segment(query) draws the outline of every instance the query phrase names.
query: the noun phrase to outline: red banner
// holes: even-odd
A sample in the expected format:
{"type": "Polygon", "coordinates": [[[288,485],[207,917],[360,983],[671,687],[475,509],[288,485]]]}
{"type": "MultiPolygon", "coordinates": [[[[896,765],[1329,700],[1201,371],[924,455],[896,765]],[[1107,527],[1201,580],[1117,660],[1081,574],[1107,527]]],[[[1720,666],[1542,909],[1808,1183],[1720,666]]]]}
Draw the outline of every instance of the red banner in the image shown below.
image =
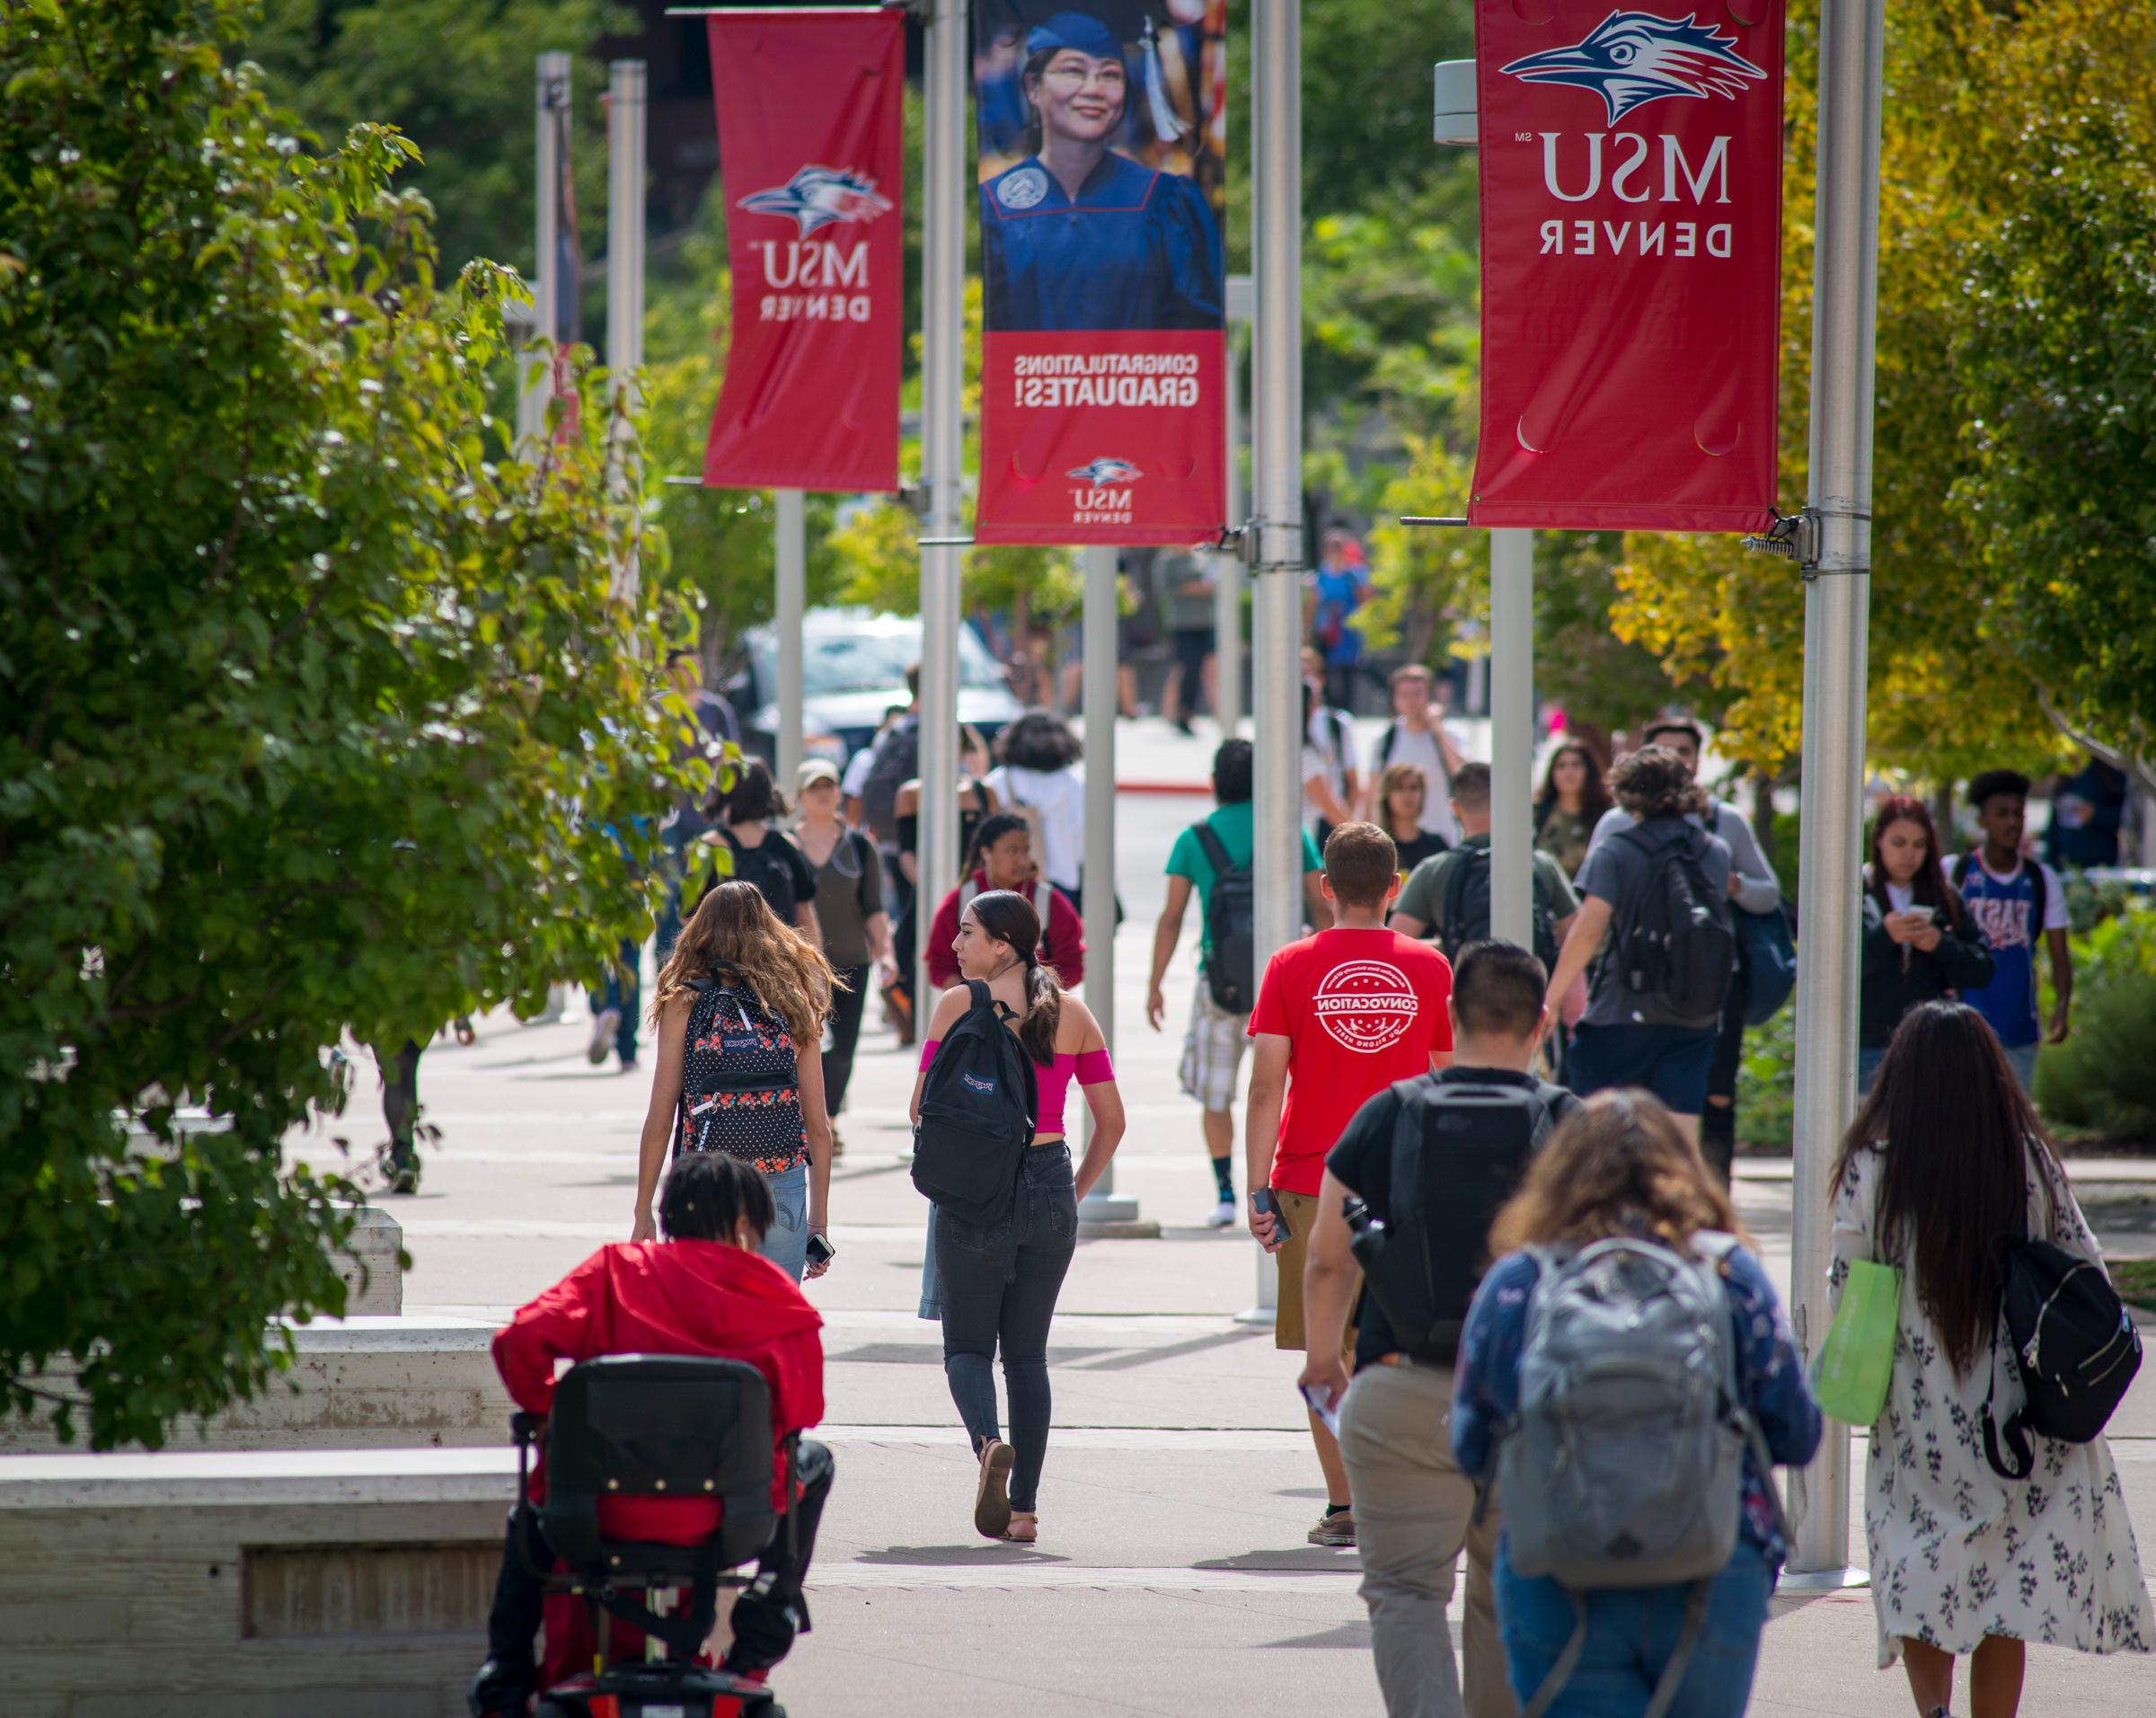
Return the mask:
{"type": "Polygon", "coordinates": [[[732,279],[731,341],[724,382],[707,439],[703,483],[721,487],[888,491],[897,489],[903,303],[903,13],[886,12],[714,14],[708,23],[732,279]]]}
{"type": "Polygon", "coordinates": [[[1224,0],[1162,6],[1148,0],[978,0],[974,8],[985,324],[981,386],[981,455],[975,539],[985,545],[1190,545],[1215,538],[1225,511],[1224,277],[1218,212],[1224,169],[1224,0]]]}
{"type": "Polygon", "coordinates": [[[1712,532],[1757,531],[1771,522],[1776,494],[1783,65],[1782,0],[1710,5],[1654,0],[1663,10],[1611,9],[1610,0],[1477,0],[1482,308],[1481,430],[1469,518],[1486,527],[1712,532]]]}

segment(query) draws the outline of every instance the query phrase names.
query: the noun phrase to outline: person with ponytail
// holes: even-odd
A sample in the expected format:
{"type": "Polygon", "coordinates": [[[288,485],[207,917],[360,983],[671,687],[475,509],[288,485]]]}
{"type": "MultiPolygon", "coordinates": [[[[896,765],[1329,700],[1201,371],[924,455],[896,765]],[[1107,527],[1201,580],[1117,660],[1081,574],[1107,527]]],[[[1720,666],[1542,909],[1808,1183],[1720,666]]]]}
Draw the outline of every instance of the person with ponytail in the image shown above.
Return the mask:
{"type": "MultiPolygon", "coordinates": [[[[1046,1346],[1057,1297],[1076,1246],[1078,1203],[1104,1173],[1125,1130],[1125,1115],[1101,1029],[1082,1001],[1065,994],[1055,970],[1040,957],[1040,918],[1027,895],[993,888],[976,895],[957,915],[951,949],[960,979],[981,982],[1009,1013],[1004,1023],[1038,1070],[1037,1114],[1009,1216],[985,1227],[940,1209],[932,1226],[947,1380],[980,1464],[974,1512],[976,1528],[985,1536],[1030,1545],[1038,1536],[1037,1498],[1052,1413],[1046,1346]],[[1065,1099],[1074,1078],[1082,1089],[1094,1126],[1083,1160],[1074,1173],[1065,1126],[1065,1099]],[[1012,1438],[1001,1440],[993,1368],[1000,1348],[1012,1438]]],[[[923,1086],[943,1038],[972,1005],[963,981],[942,994],[931,1018],[911,1105],[918,1123],[923,1086]]]]}
{"type": "Polygon", "coordinates": [[[1005,890],[1025,894],[1040,926],[1039,958],[1052,968],[1063,986],[1074,988],[1084,979],[1084,923],[1070,899],[1036,871],[1029,823],[1015,813],[999,812],[982,819],[967,846],[959,885],[943,897],[933,917],[925,950],[929,981],[939,992],[959,982],[959,964],[954,954],[963,908],[985,891],[1005,890]]]}
{"type": "Polygon", "coordinates": [[[754,883],[738,879],[719,882],[702,898],[659,974],[650,1017],[659,1053],[641,1138],[632,1242],[655,1235],[652,1203],[671,1143],[675,1156],[714,1150],[744,1163],[764,1177],[775,1215],[761,1235],[760,1252],[796,1280],[824,1274],[830,1254],[810,1258],[810,1236],[826,1235],[833,1141],[818,1049],[837,979],[814,941],[781,919],[754,883]]]}

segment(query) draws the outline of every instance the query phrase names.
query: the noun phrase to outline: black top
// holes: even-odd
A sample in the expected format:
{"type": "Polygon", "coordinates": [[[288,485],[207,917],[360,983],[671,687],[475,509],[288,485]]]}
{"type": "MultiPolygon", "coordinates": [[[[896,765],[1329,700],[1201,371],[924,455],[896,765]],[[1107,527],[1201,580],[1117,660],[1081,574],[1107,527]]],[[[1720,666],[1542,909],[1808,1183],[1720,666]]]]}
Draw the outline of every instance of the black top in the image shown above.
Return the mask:
{"type": "Polygon", "coordinates": [[[1949,882],[1952,911],[1941,908],[1934,920],[1942,933],[1937,948],[1929,953],[1893,941],[1883,924],[1887,908],[1878,887],[1868,888],[1863,898],[1860,934],[1860,1047],[1885,1049],[1904,1016],[1921,1004],[1984,985],[1993,976],[1993,961],[1989,945],[1968,908],[1949,882]]]}
{"type": "Polygon", "coordinates": [[[796,909],[802,904],[813,905],[817,895],[817,879],[804,855],[783,834],[767,827],[761,841],[753,846],[744,843],[729,828],[721,832],[734,856],[731,879],[720,878],[715,868],[704,892],[722,881],[738,880],[752,882],[764,897],[781,921],[791,928],[796,925],[796,909]]]}
{"type": "MultiPolygon", "coordinates": [[[[1392,1148],[1401,1103],[1389,1085],[1359,1108],[1326,1158],[1325,1166],[1348,1191],[1362,1199],[1371,1217],[1390,1223],[1392,1148]]],[[[1373,1296],[1360,1293],[1355,1318],[1356,1334],[1353,1370],[1359,1371],[1401,1345],[1373,1296]]],[[[1454,1067],[1432,1076],[1441,1084],[1515,1085],[1533,1088],[1541,1084],[1533,1076],[1512,1070],[1454,1067]]]]}
{"type": "Polygon", "coordinates": [[[1442,834],[1432,831],[1419,831],[1415,837],[1405,841],[1395,838],[1398,855],[1398,870],[1404,875],[1411,872],[1425,860],[1449,850],[1452,845],[1442,834]]]}

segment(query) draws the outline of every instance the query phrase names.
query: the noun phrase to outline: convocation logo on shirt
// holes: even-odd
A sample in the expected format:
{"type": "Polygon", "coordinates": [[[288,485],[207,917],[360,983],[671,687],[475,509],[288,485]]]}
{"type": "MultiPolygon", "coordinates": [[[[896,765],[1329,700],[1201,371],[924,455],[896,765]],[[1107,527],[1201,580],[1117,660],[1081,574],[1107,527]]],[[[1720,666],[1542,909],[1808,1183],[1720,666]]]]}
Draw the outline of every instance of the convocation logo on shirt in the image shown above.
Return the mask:
{"type": "Polygon", "coordinates": [[[1396,966],[1379,961],[1356,960],[1334,967],[1320,983],[1313,1002],[1316,1015],[1330,1036],[1346,1049],[1364,1055],[1379,1053],[1398,1042],[1408,1032],[1418,1013],[1418,998],[1405,974],[1396,966]]]}

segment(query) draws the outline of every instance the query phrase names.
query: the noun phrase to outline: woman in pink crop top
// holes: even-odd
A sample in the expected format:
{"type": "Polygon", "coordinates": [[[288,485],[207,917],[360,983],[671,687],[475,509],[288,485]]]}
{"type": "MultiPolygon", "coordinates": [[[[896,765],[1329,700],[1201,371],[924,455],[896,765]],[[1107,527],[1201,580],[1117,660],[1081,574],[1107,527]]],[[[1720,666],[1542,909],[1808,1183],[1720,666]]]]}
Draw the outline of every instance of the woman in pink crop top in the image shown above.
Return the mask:
{"type": "MultiPolygon", "coordinates": [[[[931,1206],[929,1241],[942,1325],[947,1380],[980,1463],[973,1519],[984,1536],[1029,1544],[1038,1538],[1036,1501],[1052,1413],[1046,1349],[1056,1303],[1076,1244],[1077,1202],[1105,1171],[1125,1130],[1125,1115],[1102,1033],[1092,1015],[1038,959],[1040,919],[1028,898],[1007,890],[979,894],[963,909],[953,943],[961,979],[982,981],[1013,1013],[1011,1028],[1038,1070],[1038,1124],[1009,1218],[985,1227],[931,1206]],[[1074,1173],[1065,1131],[1065,1098],[1074,1076],[1094,1120],[1090,1146],[1074,1173]],[[1012,1439],[1002,1441],[993,1368],[1000,1349],[1012,1439]]],[[[941,996],[930,1022],[912,1106],[918,1121],[922,1084],[943,1038],[971,1004],[964,984],[941,996]]]]}

